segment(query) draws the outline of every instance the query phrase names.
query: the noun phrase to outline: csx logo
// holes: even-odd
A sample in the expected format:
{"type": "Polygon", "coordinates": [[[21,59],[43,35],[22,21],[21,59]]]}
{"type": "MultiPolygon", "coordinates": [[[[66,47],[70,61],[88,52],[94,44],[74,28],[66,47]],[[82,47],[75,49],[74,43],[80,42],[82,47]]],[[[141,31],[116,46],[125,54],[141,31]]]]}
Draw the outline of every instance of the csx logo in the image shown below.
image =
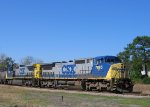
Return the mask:
{"type": "Polygon", "coordinates": [[[63,66],[62,71],[63,74],[75,74],[75,66],[73,65],[69,65],[67,66],[63,66]]]}
{"type": "Polygon", "coordinates": [[[103,69],[103,66],[96,66],[96,68],[98,71],[103,69]]]}

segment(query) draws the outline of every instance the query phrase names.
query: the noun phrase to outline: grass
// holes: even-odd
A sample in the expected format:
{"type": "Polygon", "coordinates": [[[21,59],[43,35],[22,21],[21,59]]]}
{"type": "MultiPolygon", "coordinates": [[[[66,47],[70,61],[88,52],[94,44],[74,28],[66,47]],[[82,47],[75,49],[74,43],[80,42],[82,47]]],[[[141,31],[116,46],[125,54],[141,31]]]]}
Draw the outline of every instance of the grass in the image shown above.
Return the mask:
{"type": "Polygon", "coordinates": [[[149,107],[150,105],[150,99],[144,99],[146,98],[141,99],[135,98],[137,99],[130,99],[132,98],[128,99],[127,98],[125,99],[121,99],[120,102],[121,103],[125,105],[138,105],[142,107],[149,107]]]}
{"type": "Polygon", "coordinates": [[[54,92],[35,90],[30,90],[23,88],[14,87],[8,86],[0,86],[0,107],[128,107],[132,106],[137,107],[149,107],[150,103],[150,98],[130,98],[114,97],[102,96],[98,96],[83,94],[77,94],[58,92],[54,92]],[[63,103],[62,100],[62,95],[63,97],[63,103]]]}

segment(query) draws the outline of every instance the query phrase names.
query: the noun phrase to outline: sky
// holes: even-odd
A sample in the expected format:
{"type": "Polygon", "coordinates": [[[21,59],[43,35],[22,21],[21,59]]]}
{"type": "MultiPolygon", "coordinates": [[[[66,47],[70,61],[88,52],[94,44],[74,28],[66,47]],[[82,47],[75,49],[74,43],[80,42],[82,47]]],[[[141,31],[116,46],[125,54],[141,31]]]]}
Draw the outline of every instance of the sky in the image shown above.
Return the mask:
{"type": "Polygon", "coordinates": [[[45,62],[59,61],[66,60],[74,59],[107,55],[116,55],[120,52],[137,36],[150,35],[150,0],[0,0],[0,53],[4,53],[14,59],[18,62],[23,58],[27,56],[32,56],[36,58],[41,59],[45,62]]]}

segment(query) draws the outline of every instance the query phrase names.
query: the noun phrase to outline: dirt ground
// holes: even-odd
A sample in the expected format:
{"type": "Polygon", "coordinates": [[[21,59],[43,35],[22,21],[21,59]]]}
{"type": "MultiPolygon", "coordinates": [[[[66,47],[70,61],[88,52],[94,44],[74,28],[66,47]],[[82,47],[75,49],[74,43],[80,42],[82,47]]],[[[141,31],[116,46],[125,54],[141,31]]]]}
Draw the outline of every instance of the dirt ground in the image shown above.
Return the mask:
{"type": "Polygon", "coordinates": [[[150,96],[150,84],[135,84],[133,90],[135,92],[143,94],[149,94],[150,96]]]}

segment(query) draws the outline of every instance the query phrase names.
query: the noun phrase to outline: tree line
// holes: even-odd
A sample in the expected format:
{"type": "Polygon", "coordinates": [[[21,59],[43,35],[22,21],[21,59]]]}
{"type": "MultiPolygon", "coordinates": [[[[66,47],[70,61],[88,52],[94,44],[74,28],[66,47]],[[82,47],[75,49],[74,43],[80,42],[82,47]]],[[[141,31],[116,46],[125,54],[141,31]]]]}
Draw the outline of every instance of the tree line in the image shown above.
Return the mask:
{"type": "MultiPolygon", "coordinates": [[[[138,37],[134,38],[132,42],[128,44],[127,45],[122,52],[119,52],[117,56],[120,58],[125,65],[127,70],[129,71],[130,77],[132,79],[137,82],[148,83],[150,83],[150,78],[148,78],[148,71],[150,71],[150,36],[136,36],[138,37]]],[[[5,55],[6,54],[0,54],[0,69],[7,69],[7,65],[10,65],[15,64],[15,60],[10,57],[5,55]]],[[[28,56],[21,59],[20,64],[25,65],[29,65],[35,63],[43,63],[43,61],[39,59],[37,59],[31,56],[28,56]]]]}
{"type": "MultiPolygon", "coordinates": [[[[3,70],[8,69],[8,65],[12,65],[16,64],[16,63],[14,59],[10,57],[5,54],[0,54],[0,70],[3,70]]],[[[36,63],[45,63],[40,59],[38,59],[31,56],[27,56],[21,59],[19,64],[24,65],[30,65],[36,63]]]]}
{"type": "Polygon", "coordinates": [[[126,66],[126,69],[129,71],[130,75],[130,76],[134,81],[139,82],[146,83],[150,83],[150,78],[148,78],[148,71],[150,71],[150,36],[137,36],[137,37],[133,39],[132,43],[127,44],[127,45],[122,52],[121,52],[117,55],[122,61],[126,66]]]}

